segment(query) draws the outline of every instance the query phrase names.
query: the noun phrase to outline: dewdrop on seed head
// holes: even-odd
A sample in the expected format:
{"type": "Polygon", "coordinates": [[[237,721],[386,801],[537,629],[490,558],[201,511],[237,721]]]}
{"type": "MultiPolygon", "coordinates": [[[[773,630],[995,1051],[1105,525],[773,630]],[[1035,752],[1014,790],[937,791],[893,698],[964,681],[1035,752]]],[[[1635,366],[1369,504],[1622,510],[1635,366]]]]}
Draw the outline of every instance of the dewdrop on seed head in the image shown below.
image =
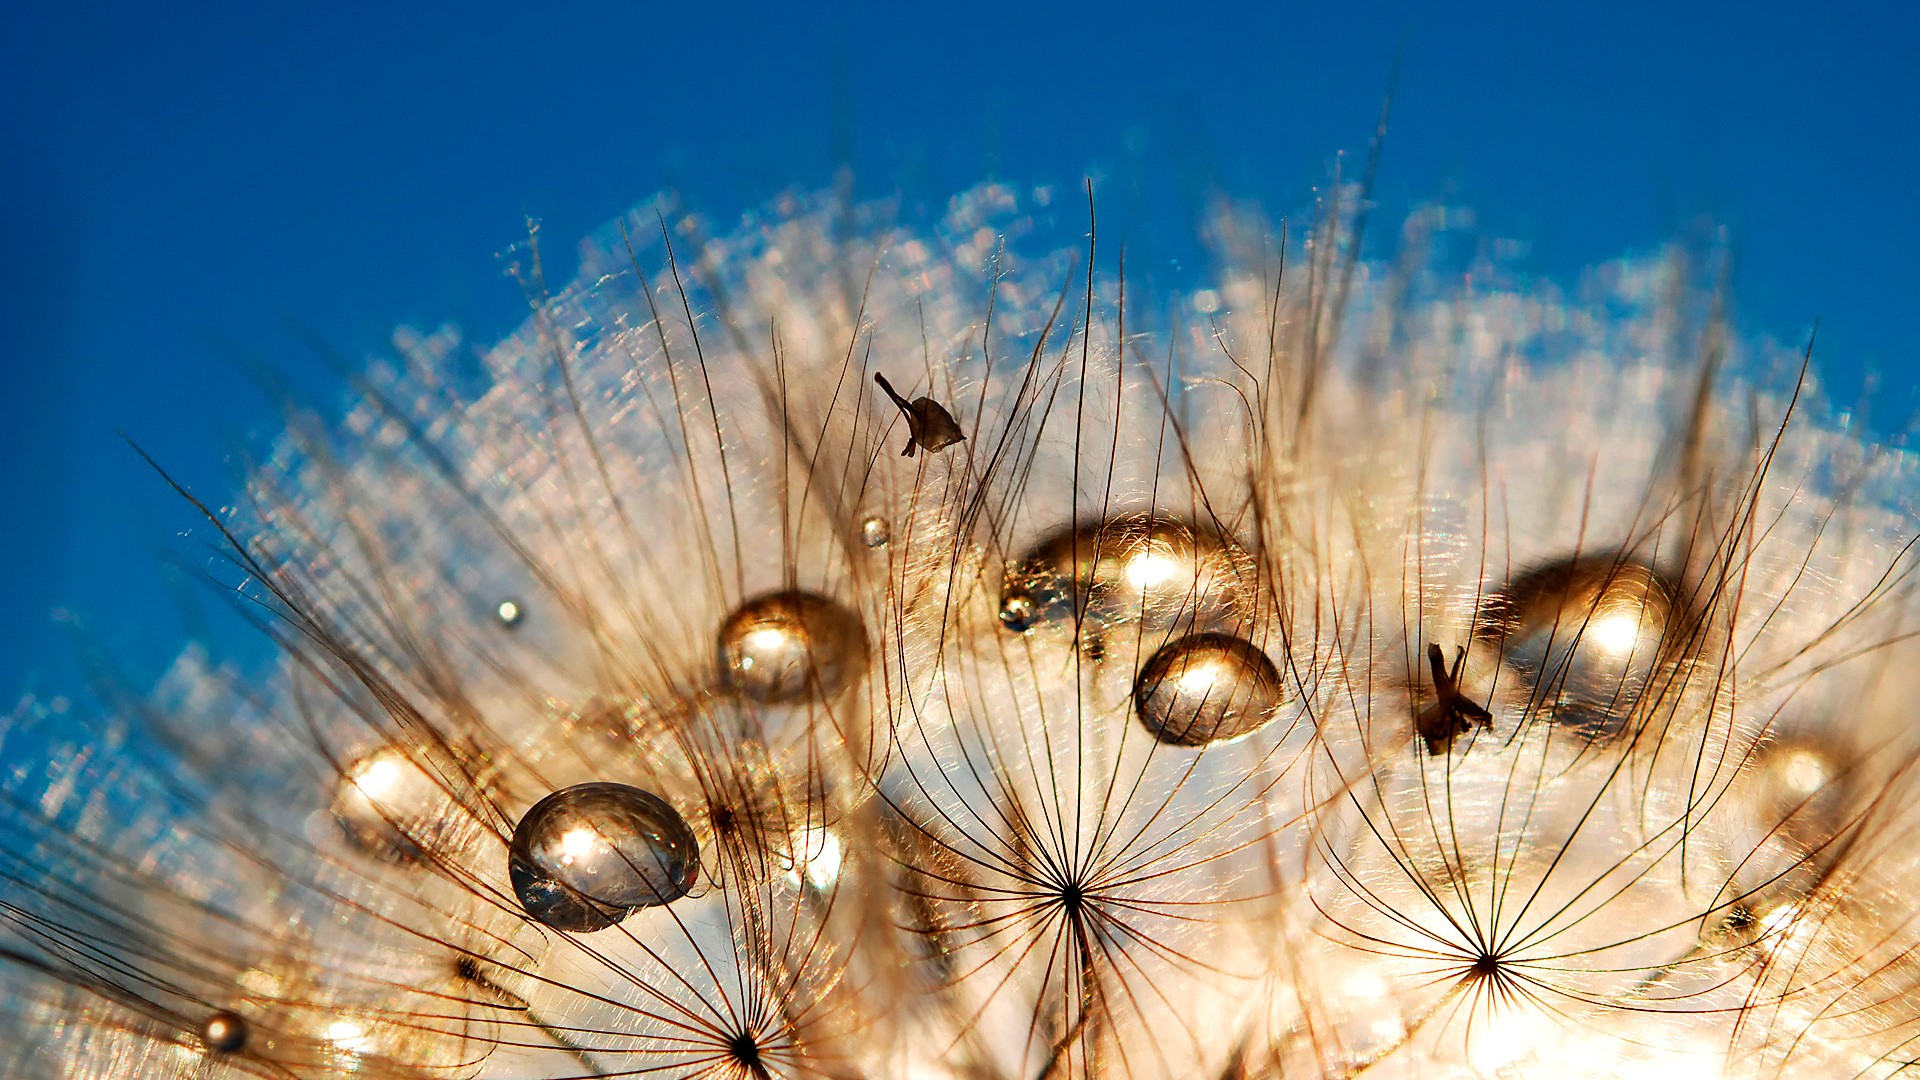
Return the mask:
{"type": "Polygon", "coordinates": [[[640,908],[671,903],[692,890],[698,858],[698,840],[672,807],[651,793],[622,784],[588,782],[552,793],[531,808],[515,827],[509,851],[509,866],[515,892],[529,916],[551,927],[578,933],[606,929],[640,908]]]}
{"type": "MultiPolygon", "coordinates": [[[[338,432],[295,424],[220,528],[240,591],[286,648],[271,670],[240,674],[187,651],[151,700],[90,721],[22,702],[0,737],[0,1072],[27,1077],[1118,1077],[1895,1076],[1920,1046],[1916,753],[1909,460],[1849,438],[1797,392],[1797,354],[1729,335],[1685,258],[1619,260],[1571,292],[1516,281],[1499,266],[1360,260],[1350,219],[1365,193],[1334,186],[1308,229],[1277,234],[1246,209],[1222,208],[1209,231],[1219,269],[1190,293],[1145,299],[1080,211],[997,184],[957,196],[938,222],[900,225],[891,208],[796,196],[718,231],[665,206],[594,240],[577,282],[550,292],[531,245],[520,268],[534,314],[464,378],[453,333],[403,334],[338,432]]],[[[1407,234],[1420,251],[1442,216],[1418,214],[1407,234]]]]}

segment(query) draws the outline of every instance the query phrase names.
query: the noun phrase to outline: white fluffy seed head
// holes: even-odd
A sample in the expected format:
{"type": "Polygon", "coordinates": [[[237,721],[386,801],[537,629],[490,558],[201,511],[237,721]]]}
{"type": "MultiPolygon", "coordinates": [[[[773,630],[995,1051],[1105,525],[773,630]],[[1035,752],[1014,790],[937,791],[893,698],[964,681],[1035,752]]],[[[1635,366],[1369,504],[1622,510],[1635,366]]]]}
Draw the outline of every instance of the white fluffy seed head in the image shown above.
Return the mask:
{"type": "Polygon", "coordinates": [[[1344,222],[1359,193],[1337,189],[1303,236],[1224,210],[1212,226],[1219,270],[1187,299],[1131,297],[1100,240],[1029,256],[1028,193],[988,184],[921,230],[891,224],[886,210],[796,197],[717,237],[680,213],[640,214],[592,243],[580,279],[553,292],[526,266],[533,316],[460,379],[453,333],[403,334],[337,432],[297,425],[250,483],[246,512],[218,522],[287,656],[274,670],[240,677],[187,652],[149,710],[75,734],[24,703],[8,723],[0,885],[7,1066],[23,1075],[916,1076],[1892,1075],[1915,1035],[1914,774],[1906,458],[1859,444],[1795,396],[1797,357],[1725,335],[1679,258],[1601,267],[1577,294],[1505,280],[1497,266],[1389,270],[1353,255],[1344,222]],[[574,924],[537,915],[508,873],[515,827],[552,793],[601,782],[646,791],[693,837],[672,898],[574,924]],[[1147,723],[1169,682],[1140,677],[1201,644],[1253,720],[1182,684],[1183,725],[1147,723]],[[953,416],[964,439],[902,456],[910,415],[876,390],[873,373],[953,416]],[[245,1024],[245,1047],[211,1057],[200,1033],[215,1014],[245,1024]]]}

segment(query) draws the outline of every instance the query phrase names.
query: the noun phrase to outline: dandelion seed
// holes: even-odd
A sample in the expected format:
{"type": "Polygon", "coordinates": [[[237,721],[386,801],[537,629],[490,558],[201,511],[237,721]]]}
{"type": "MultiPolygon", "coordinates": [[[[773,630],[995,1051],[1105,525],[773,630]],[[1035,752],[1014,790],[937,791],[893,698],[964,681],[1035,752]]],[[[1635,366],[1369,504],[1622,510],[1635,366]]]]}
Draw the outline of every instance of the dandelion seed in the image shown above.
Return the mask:
{"type": "Polygon", "coordinates": [[[937,452],[966,439],[957,423],[945,407],[928,397],[919,397],[910,402],[897,392],[881,373],[875,372],[874,377],[876,382],[907,419],[910,434],[901,455],[913,458],[917,447],[923,447],[930,452],[937,452]]]}

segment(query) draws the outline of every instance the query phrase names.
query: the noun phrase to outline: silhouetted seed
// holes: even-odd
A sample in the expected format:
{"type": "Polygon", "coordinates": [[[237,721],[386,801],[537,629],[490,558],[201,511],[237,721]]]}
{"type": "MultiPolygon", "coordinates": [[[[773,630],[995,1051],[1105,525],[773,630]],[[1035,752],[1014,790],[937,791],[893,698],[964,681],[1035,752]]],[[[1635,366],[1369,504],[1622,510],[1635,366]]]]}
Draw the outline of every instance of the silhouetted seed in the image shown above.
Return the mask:
{"type": "Polygon", "coordinates": [[[1475,725],[1490,726],[1492,717],[1488,710],[1465,697],[1458,684],[1459,677],[1466,655],[1464,647],[1458,651],[1452,670],[1448,671],[1442,648],[1437,643],[1428,643],[1427,654],[1437,701],[1418,712],[1415,722],[1416,730],[1425,742],[1428,753],[1435,756],[1450,751],[1455,738],[1470,731],[1475,725]]]}
{"type": "Polygon", "coordinates": [[[1758,926],[1760,921],[1751,907],[1744,904],[1735,904],[1728,909],[1721,924],[1721,930],[1738,935],[1745,935],[1758,926]]]}
{"type": "Polygon", "coordinates": [[[935,453],[966,438],[947,409],[929,397],[920,397],[910,402],[897,392],[881,373],[875,372],[875,381],[905,416],[909,429],[909,437],[901,456],[914,457],[917,445],[935,453]]]}
{"type": "Polygon", "coordinates": [[[749,1076],[757,1078],[771,1075],[762,1059],[759,1043],[752,1032],[740,1032],[728,1039],[728,1051],[737,1067],[749,1076]]]}

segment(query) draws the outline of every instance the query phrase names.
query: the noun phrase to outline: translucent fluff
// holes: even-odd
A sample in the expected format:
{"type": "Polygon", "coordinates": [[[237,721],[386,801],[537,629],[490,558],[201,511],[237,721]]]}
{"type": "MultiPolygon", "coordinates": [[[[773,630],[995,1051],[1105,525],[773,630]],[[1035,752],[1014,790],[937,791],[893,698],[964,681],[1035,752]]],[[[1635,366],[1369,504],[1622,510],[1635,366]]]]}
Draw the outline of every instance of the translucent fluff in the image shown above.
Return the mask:
{"type": "Polygon", "coordinates": [[[1191,294],[1138,299],[1084,202],[991,184],[962,195],[929,227],[895,225],[889,208],[792,197],[716,236],[672,209],[647,208],[589,244],[579,280],[550,291],[531,245],[521,263],[532,315],[471,373],[453,333],[403,334],[337,428],[297,420],[232,512],[207,515],[230,552],[234,591],[285,649],[271,670],[242,673],[188,649],[154,697],[75,719],[22,703],[0,741],[0,1071],[24,1077],[1553,1077],[1894,1075],[1920,1038],[1915,760],[1911,462],[1855,440],[1804,398],[1799,353],[1730,338],[1686,258],[1622,260],[1568,292],[1426,259],[1438,214],[1410,220],[1397,270],[1357,257],[1348,224],[1360,193],[1334,187],[1308,228],[1275,229],[1245,209],[1221,208],[1210,231],[1218,271],[1191,294]],[[616,798],[555,826],[528,811],[569,789],[616,798]]]}

